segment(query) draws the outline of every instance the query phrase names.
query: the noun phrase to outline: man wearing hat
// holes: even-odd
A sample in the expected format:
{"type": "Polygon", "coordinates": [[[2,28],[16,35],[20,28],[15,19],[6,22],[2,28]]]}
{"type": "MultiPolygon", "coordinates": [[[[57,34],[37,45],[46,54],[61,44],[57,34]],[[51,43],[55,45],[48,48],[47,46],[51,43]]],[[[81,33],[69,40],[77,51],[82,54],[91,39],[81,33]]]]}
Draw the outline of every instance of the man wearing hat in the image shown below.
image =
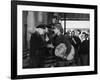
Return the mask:
{"type": "Polygon", "coordinates": [[[44,36],[46,32],[46,25],[42,25],[44,24],[37,26],[35,31],[36,32],[32,33],[30,43],[30,55],[31,63],[31,67],[35,68],[39,68],[43,67],[44,63],[44,59],[45,53],[46,49],[45,51],[46,44],[45,37],[44,36]]]}

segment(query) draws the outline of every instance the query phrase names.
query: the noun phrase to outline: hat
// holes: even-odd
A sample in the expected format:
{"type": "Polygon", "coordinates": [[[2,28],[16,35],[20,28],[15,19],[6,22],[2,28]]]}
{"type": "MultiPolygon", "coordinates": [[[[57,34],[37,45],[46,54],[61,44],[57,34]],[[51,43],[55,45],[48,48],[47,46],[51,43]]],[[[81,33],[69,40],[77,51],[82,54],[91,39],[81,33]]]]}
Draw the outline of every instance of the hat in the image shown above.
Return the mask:
{"type": "Polygon", "coordinates": [[[45,24],[41,24],[39,25],[35,28],[40,28],[45,29],[46,27],[46,25],[45,24]]]}

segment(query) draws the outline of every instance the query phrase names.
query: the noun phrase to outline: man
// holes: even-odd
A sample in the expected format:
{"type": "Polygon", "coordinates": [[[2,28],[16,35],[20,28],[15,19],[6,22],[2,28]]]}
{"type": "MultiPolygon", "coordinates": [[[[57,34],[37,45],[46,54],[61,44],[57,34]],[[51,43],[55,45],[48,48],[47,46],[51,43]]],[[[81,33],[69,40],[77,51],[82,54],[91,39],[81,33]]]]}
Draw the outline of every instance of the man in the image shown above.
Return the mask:
{"type": "Polygon", "coordinates": [[[35,68],[39,68],[43,67],[44,63],[44,58],[46,51],[46,45],[45,36],[44,36],[46,32],[46,28],[45,25],[40,25],[36,27],[36,29],[35,34],[34,32],[31,36],[30,45],[30,55],[31,63],[31,67],[35,68]]]}
{"type": "Polygon", "coordinates": [[[89,39],[89,35],[87,33],[83,32],[81,38],[82,38],[82,42],[80,46],[79,51],[81,63],[82,66],[87,65],[89,65],[89,41],[90,43],[89,39]]]}
{"type": "Polygon", "coordinates": [[[79,39],[79,34],[80,36],[81,32],[78,28],[77,30],[71,32],[71,39],[70,40],[72,45],[74,46],[75,50],[75,61],[77,65],[81,65],[80,64],[79,52],[78,52],[81,42],[80,37],[79,39]]]}
{"type": "Polygon", "coordinates": [[[72,49],[73,48],[72,45],[70,43],[67,38],[63,35],[63,30],[62,27],[60,23],[57,23],[57,24],[56,23],[54,28],[54,33],[55,35],[53,39],[53,44],[55,49],[55,55],[57,58],[56,60],[57,60],[58,65],[57,66],[63,66],[67,64],[63,64],[64,62],[63,60],[65,60],[67,62],[67,61],[71,61],[74,58],[74,49],[72,49]],[[60,62],[59,60],[61,60],[62,61],[61,64],[59,64],[60,62]],[[63,65],[62,65],[63,64],[63,65]]]}
{"type": "Polygon", "coordinates": [[[77,51],[81,43],[81,41],[79,37],[79,36],[81,33],[81,31],[79,30],[74,30],[76,31],[72,31],[72,43],[76,50],[77,48],[77,51]]]}

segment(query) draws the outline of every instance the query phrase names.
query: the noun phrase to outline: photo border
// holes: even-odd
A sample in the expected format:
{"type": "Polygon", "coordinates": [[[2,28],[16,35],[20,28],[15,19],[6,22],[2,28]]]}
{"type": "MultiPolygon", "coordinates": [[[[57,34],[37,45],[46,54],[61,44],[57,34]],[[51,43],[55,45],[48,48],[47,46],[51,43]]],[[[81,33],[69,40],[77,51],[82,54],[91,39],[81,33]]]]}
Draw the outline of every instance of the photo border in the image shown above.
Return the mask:
{"type": "Polygon", "coordinates": [[[11,1],[11,78],[13,79],[17,79],[32,78],[37,78],[48,77],[52,77],[67,76],[71,76],[80,75],[84,75],[97,74],[97,6],[95,5],[86,5],[76,4],[72,4],[56,3],[41,2],[25,1],[11,1]],[[38,6],[42,6],[57,7],[62,7],[67,8],[65,7],[69,8],[67,7],[71,8],[75,8],[90,9],[94,9],[94,20],[95,18],[94,23],[94,28],[95,26],[94,31],[94,47],[95,45],[94,50],[94,54],[95,52],[94,59],[94,71],[90,71],[78,72],[72,72],[62,73],[58,73],[42,74],[36,74],[32,75],[34,74],[28,75],[17,75],[17,5],[31,5],[32,7],[32,5],[36,6],[34,5],[38,6]]]}

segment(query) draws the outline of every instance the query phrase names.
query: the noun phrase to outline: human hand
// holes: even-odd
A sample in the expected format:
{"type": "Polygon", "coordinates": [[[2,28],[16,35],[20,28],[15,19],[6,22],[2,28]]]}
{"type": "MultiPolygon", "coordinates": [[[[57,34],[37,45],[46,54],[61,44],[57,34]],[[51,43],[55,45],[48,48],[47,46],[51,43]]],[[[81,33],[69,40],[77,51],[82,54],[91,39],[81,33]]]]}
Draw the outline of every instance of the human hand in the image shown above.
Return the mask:
{"type": "Polygon", "coordinates": [[[53,44],[48,44],[47,47],[50,48],[54,48],[53,44]]]}

